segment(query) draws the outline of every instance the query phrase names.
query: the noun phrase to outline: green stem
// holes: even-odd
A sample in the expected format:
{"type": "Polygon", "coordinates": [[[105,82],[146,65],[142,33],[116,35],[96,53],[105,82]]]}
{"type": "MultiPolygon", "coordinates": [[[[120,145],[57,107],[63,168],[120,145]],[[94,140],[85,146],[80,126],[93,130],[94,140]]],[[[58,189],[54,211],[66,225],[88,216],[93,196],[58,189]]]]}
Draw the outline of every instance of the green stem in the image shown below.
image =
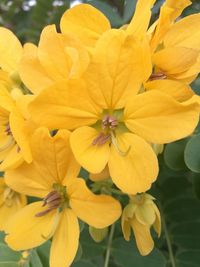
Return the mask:
{"type": "Polygon", "coordinates": [[[114,223],[111,227],[110,233],[109,236],[108,243],[107,247],[105,260],[104,267],[109,267],[109,263],[111,251],[113,238],[115,229],[115,225],[114,223]]]}
{"type": "Polygon", "coordinates": [[[124,193],[119,190],[115,189],[112,188],[110,191],[115,194],[120,195],[126,195],[124,193]]]}
{"type": "MultiPolygon", "coordinates": [[[[166,223],[166,222],[162,211],[162,220],[163,228],[165,235],[167,243],[168,251],[169,251],[169,255],[172,267],[176,267],[176,265],[173,251],[171,242],[169,234],[166,223]]],[[[161,211],[163,210],[161,209],[160,209],[161,211]]]]}

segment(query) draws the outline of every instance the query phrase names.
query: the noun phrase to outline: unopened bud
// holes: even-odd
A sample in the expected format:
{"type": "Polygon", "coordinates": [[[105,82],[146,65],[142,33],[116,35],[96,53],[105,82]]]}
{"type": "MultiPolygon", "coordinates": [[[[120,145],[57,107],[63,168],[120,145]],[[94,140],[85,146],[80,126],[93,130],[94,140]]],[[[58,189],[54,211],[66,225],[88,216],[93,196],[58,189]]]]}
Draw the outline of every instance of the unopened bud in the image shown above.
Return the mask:
{"type": "Polygon", "coordinates": [[[103,241],[107,236],[108,232],[108,227],[102,229],[98,229],[91,226],[89,226],[89,231],[90,235],[95,242],[99,243],[103,241]]]}

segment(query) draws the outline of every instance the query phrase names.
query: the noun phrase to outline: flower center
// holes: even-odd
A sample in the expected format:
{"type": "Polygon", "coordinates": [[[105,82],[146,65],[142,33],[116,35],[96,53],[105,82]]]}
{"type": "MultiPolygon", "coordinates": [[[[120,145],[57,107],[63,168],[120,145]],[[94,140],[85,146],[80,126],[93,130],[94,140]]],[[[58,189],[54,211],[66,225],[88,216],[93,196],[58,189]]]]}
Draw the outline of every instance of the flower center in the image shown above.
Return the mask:
{"type": "Polygon", "coordinates": [[[122,156],[126,156],[129,152],[130,151],[130,147],[125,151],[123,151],[121,150],[117,141],[116,135],[116,131],[117,129],[119,130],[121,124],[120,123],[116,117],[112,115],[105,115],[102,120],[101,125],[101,129],[99,135],[93,140],[92,145],[102,146],[103,145],[108,142],[114,146],[119,154],[122,156]]]}
{"type": "Polygon", "coordinates": [[[98,136],[93,140],[92,144],[95,145],[102,145],[109,141],[110,142],[111,140],[111,136],[114,131],[118,125],[118,123],[117,119],[113,116],[109,115],[105,115],[103,119],[102,120],[102,124],[101,126],[102,130],[98,136]]]}
{"type": "Polygon", "coordinates": [[[44,199],[43,207],[47,207],[48,208],[41,212],[40,212],[35,215],[36,217],[40,217],[45,215],[52,211],[53,210],[61,208],[62,209],[65,207],[69,206],[69,200],[67,196],[66,187],[60,184],[54,184],[53,187],[54,191],[53,189],[44,199]]]}

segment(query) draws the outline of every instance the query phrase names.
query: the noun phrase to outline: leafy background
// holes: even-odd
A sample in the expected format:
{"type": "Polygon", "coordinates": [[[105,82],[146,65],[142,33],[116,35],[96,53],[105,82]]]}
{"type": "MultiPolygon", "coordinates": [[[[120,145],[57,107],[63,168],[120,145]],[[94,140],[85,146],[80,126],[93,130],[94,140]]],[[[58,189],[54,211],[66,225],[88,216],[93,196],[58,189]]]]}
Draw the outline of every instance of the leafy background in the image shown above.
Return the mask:
{"type": "MultiPolygon", "coordinates": [[[[200,267],[200,126],[198,126],[194,134],[186,139],[166,145],[163,154],[159,156],[160,168],[160,175],[150,191],[157,198],[157,202],[162,214],[162,234],[160,239],[155,238],[155,249],[148,257],[141,257],[138,253],[135,244],[134,237],[129,243],[123,240],[120,228],[120,222],[117,223],[111,248],[111,257],[109,267],[179,267],[200,267]]],[[[27,41],[37,43],[42,29],[45,25],[55,23],[59,30],[59,21],[62,14],[69,7],[74,4],[74,1],[65,0],[0,0],[0,24],[11,29],[20,39],[23,43],[27,41]]],[[[0,234],[0,267],[48,267],[48,256],[50,245],[50,241],[35,250],[30,251],[30,255],[27,261],[22,261],[22,254],[18,252],[14,252],[7,247],[3,241],[3,233],[0,234]]],[[[88,234],[88,230],[86,225],[81,224],[81,243],[73,267],[104,267],[105,254],[108,246],[108,238],[99,244],[95,243],[88,234]]],[[[118,27],[129,22],[135,9],[136,0],[83,0],[84,3],[90,3],[104,12],[110,20],[113,27],[118,27]]],[[[188,8],[184,12],[183,16],[199,12],[200,10],[200,1],[197,0],[188,8]]],[[[158,16],[159,8],[163,1],[158,0],[153,10],[152,23],[158,16]]],[[[193,89],[200,95],[200,79],[197,79],[192,85],[193,89]]]]}

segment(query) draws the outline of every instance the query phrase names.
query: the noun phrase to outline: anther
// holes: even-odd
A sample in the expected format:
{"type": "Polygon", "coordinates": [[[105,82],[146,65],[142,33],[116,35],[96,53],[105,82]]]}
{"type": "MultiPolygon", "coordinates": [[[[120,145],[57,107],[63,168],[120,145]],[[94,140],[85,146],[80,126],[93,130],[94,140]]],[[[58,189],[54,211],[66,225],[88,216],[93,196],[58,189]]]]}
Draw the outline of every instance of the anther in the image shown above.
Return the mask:
{"type": "Polygon", "coordinates": [[[92,145],[102,145],[106,143],[106,142],[110,140],[111,136],[112,135],[108,134],[101,133],[93,140],[92,145]]]}
{"type": "Polygon", "coordinates": [[[43,211],[38,213],[34,216],[39,217],[40,217],[45,215],[49,213],[51,211],[55,209],[59,208],[62,202],[62,198],[60,194],[58,192],[54,190],[55,191],[50,192],[44,199],[43,207],[47,206],[47,209],[43,211]]]}
{"type": "Polygon", "coordinates": [[[158,73],[152,73],[152,74],[149,79],[150,81],[157,80],[163,80],[167,78],[167,77],[164,73],[160,72],[156,72],[158,73]]]}
{"type": "Polygon", "coordinates": [[[113,116],[107,115],[103,118],[102,123],[102,128],[105,129],[107,128],[112,129],[116,128],[117,124],[118,126],[118,122],[117,119],[113,116]]]}

